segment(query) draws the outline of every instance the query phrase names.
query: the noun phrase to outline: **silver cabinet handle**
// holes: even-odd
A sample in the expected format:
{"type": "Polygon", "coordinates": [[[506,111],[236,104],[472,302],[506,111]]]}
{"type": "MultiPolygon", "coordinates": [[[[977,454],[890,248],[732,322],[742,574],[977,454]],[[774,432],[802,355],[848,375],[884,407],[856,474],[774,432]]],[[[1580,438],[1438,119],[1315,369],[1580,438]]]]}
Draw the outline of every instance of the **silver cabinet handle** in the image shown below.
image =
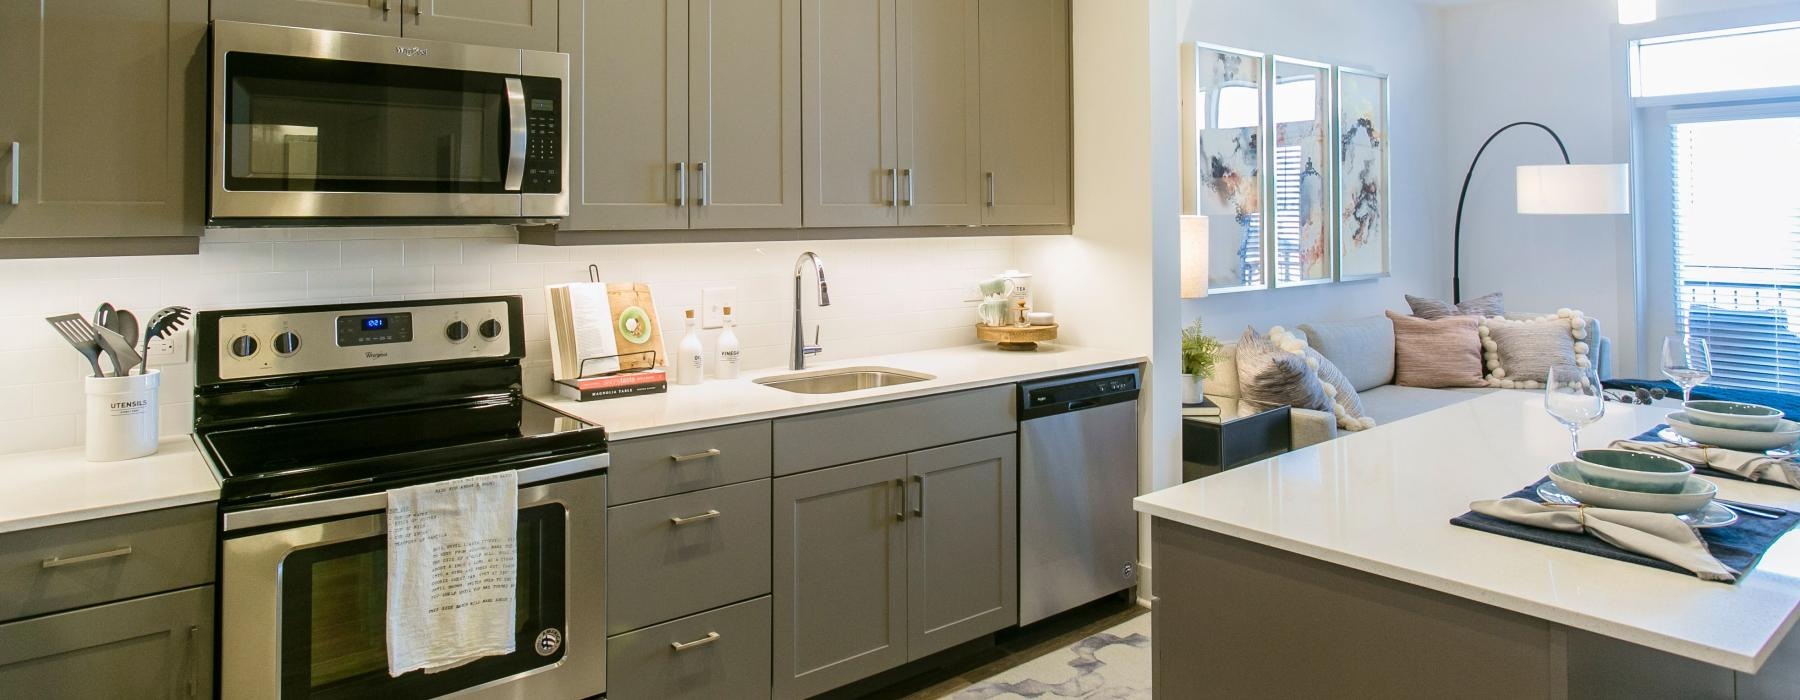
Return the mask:
{"type": "Polygon", "coordinates": [[[695,173],[699,180],[699,191],[695,202],[696,206],[704,207],[708,205],[708,201],[710,198],[710,173],[706,162],[702,161],[697,163],[695,167],[695,173]]]}
{"type": "Polygon", "coordinates": [[[909,207],[913,205],[914,195],[914,188],[913,171],[909,168],[901,171],[901,175],[905,181],[905,195],[902,201],[902,205],[909,207]]]}
{"type": "Polygon", "coordinates": [[[986,206],[991,207],[995,207],[997,202],[996,185],[996,176],[992,171],[985,174],[987,190],[986,206]]]}
{"type": "Polygon", "coordinates": [[[723,636],[715,631],[708,633],[705,637],[689,642],[672,642],[671,645],[674,651],[679,652],[688,650],[710,644],[719,640],[723,636]]]}
{"type": "Polygon", "coordinates": [[[187,633],[189,676],[186,683],[187,697],[192,698],[198,697],[198,677],[199,667],[197,634],[199,630],[198,626],[189,626],[187,633]]]}
{"type": "Polygon", "coordinates": [[[899,507],[895,513],[896,522],[905,520],[906,491],[904,479],[895,479],[893,483],[899,495],[900,501],[899,507]]]}
{"type": "Polygon", "coordinates": [[[48,569],[120,557],[131,554],[134,549],[130,546],[124,546],[112,550],[64,558],[59,557],[43,560],[41,564],[42,568],[48,569]]]}
{"type": "Polygon", "coordinates": [[[886,202],[887,207],[897,206],[899,202],[900,185],[899,180],[899,170],[891,168],[886,171],[890,190],[890,196],[886,202]]]}
{"type": "Polygon", "coordinates": [[[707,459],[720,456],[723,453],[717,448],[712,448],[701,452],[683,455],[671,455],[670,459],[674,462],[677,463],[707,459]]]}
{"type": "Polygon", "coordinates": [[[422,24],[422,5],[425,0],[414,0],[413,10],[413,14],[415,17],[415,25],[422,24]]]}
{"type": "Polygon", "coordinates": [[[391,0],[383,0],[381,10],[383,14],[383,21],[387,20],[391,12],[391,0]]]}
{"type": "Polygon", "coordinates": [[[916,517],[924,517],[925,495],[925,477],[922,475],[915,475],[914,478],[918,487],[917,494],[917,501],[912,514],[916,517]]]}
{"type": "Polygon", "coordinates": [[[677,193],[675,206],[680,207],[687,207],[688,188],[685,162],[678,162],[674,164],[677,186],[677,193]]]}
{"type": "Polygon", "coordinates": [[[13,140],[10,145],[9,170],[10,168],[8,201],[10,205],[19,206],[21,199],[21,143],[13,140]]]}
{"type": "Polygon", "coordinates": [[[715,509],[710,509],[704,513],[696,515],[684,517],[671,517],[670,522],[675,526],[680,526],[708,520],[721,516],[721,512],[715,509]]]}
{"type": "Polygon", "coordinates": [[[509,144],[508,159],[504,179],[504,190],[509,191],[517,191],[521,189],[527,152],[528,132],[526,101],[521,79],[507,76],[504,80],[509,112],[509,144]]]}

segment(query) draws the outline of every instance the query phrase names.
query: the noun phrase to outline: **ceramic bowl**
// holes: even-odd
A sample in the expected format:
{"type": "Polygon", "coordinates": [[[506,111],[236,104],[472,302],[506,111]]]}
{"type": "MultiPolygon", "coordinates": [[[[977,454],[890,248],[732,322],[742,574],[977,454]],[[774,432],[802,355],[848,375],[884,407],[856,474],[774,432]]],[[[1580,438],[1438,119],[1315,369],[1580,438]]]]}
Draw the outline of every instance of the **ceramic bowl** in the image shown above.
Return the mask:
{"type": "Polygon", "coordinates": [[[1683,404],[1689,422],[1706,427],[1751,431],[1774,431],[1783,420],[1784,412],[1771,407],[1753,404],[1727,401],[1695,400],[1683,404]]]}
{"type": "Polygon", "coordinates": [[[1743,451],[1761,451],[1793,447],[1800,438],[1800,423],[1784,420],[1780,421],[1773,431],[1749,431],[1710,427],[1696,424],[1683,411],[1667,414],[1665,420],[1677,434],[1703,444],[1743,451]]]}
{"type": "Polygon", "coordinates": [[[1693,475],[1686,478],[1681,493],[1659,494],[1613,489],[1588,483],[1577,469],[1576,462],[1561,462],[1550,468],[1549,476],[1564,492],[1587,505],[1604,508],[1676,514],[1691,513],[1706,507],[1717,493],[1717,485],[1693,475]]]}
{"type": "Polygon", "coordinates": [[[1620,490],[1665,494],[1679,493],[1694,470],[1693,466],[1672,458],[1653,454],[1614,449],[1588,449],[1575,453],[1577,469],[1587,483],[1620,490]]]}

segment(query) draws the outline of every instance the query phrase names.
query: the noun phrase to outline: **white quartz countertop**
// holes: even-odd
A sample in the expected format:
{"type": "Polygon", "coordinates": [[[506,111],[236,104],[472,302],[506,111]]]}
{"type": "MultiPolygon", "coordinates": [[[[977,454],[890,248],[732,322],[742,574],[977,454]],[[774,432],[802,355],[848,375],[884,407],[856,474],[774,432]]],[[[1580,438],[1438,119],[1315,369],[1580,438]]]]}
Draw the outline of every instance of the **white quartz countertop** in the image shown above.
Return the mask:
{"type": "MultiPolygon", "coordinates": [[[[1568,458],[1569,434],[1545,413],[1538,392],[1503,391],[1138,498],[1135,509],[1143,513],[1303,555],[1739,671],[1755,673],[1786,636],[1800,611],[1800,537],[1786,536],[1737,584],[1725,584],[1450,525],[1450,519],[1466,512],[1471,501],[1502,497],[1539,479],[1551,463],[1568,458]]],[[[1602,447],[1613,440],[1634,436],[1660,422],[1673,407],[1609,404],[1603,420],[1583,430],[1583,447],[1602,447]]],[[[1721,498],[1800,510],[1800,490],[1715,478],[1721,498]]]]}
{"type": "Polygon", "coordinates": [[[0,455],[0,533],[4,533],[217,500],[220,485],[190,436],[163,437],[157,453],[144,458],[112,462],[87,462],[80,447],[34,452],[0,455]]]}
{"type": "Polygon", "coordinates": [[[572,401],[552,394],[531,396],[534,400],[579,419],[605,427],[610,439],[617,440],[841,408],[1100,369],[1133,365],[1145,361],[1145,357],[1123,353],[1050,344],[1031,352],[1003,351],[992,345],[972,345],[898,354],[809,363],[806,372],[847,367],[885,367],[932,375],[936,379],[880,388],[824,395],[797,394],[752,383],[755,378],[791,373],[785,369],[747,371],[734,380],[708,379],[700,385],[670,385],[667,393],[585,402],[572,401]]]}

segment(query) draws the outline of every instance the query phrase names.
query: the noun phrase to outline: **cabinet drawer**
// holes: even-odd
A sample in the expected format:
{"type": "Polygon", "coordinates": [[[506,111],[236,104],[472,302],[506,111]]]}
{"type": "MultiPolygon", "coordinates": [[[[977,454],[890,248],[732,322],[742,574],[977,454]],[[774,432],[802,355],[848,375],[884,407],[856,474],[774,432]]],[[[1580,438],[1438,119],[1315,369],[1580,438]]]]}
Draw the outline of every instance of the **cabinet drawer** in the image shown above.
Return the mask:
{"type": "Polygon", "coordinates": [[[770,479],[762,480],[610,508],[608,512],[607,548],[608,566],[608,634],[619,633],[770,592],[770,479]]]}
{"type": "Polygon", "coordinates": [[[769,421],[751,423],[620,441],[610,446],[610,503],[616,505],[747,481],[771,476],[771,430],[769,421]]]}
{"type": "Polygon", "coordinates": [[[780,476],[1012,432],[1017,429],[1015,387],[1010,384],[1000,386],[775,420],[774,432],[775,475],[780,476]]]}
{"type": "Polygon", "coordinates": [[[768,596],[607,639],[608,698],[612,700],[654,699],[659,700],[730,698],[769,698],[771,685],[770,644],[771,605],[768,596]]]}
{"type": "Polygon", "coordinates": [[[41,700],[104,698],[191,698],[212,697],[214,589],[210,585],[148,597],[0,624],[0,695],[41,700]]]}
{"type": "Polygon", "coordinates": [[[216,530],[216,504],[204,504],[105,518],[0,535],[0,620],[8,620],[208,583],[213,580],[216,530]]]}

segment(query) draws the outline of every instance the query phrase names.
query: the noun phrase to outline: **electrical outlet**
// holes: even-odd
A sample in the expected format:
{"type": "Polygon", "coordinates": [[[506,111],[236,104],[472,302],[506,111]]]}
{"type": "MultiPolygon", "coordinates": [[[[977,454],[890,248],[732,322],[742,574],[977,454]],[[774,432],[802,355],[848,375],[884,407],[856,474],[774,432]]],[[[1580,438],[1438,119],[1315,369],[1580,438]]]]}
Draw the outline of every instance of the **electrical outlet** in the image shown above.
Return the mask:
{"type": "Polygon", "coordinates": [[[153,339],[148,343],[147,356],[151,364],[180,364],[188,361],[189,333],[185,328],[174,333],[167,338],[153,339]]]}
{"type": "Polygon", "coordinates": [[[711,329],[724,327],[724,308],[732,307],[735,315],[738,310],[737,305],[738,290],[734,287],[729,288],[707,288],[702,291],[702,328],[711,329]]]}

